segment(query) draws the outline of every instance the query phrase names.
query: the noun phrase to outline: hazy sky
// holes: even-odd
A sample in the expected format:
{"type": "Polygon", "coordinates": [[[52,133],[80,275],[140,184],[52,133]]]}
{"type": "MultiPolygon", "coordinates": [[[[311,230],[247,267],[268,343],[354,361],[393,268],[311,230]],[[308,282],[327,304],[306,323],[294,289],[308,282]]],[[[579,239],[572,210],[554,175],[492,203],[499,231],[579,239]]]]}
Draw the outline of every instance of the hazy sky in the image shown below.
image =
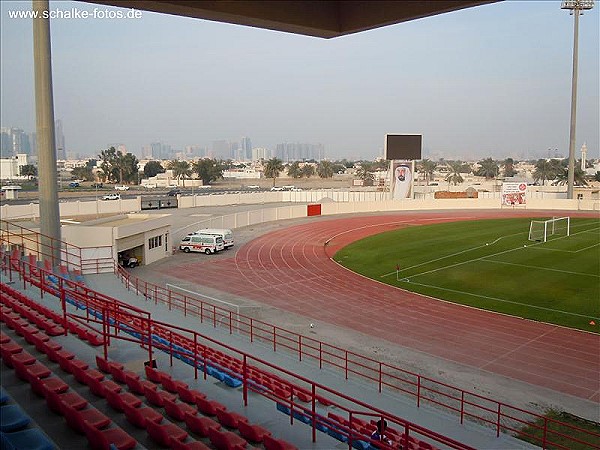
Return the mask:
{"type": "MultiPolygon", "coordinates": [[[[436,158],[540,157],[555,149],[564,156],[568,154],[574,17],[560,8],[560,1],[506,1],[328,40],[214,22],[143,12],[141,19],[117,20],[55,20],[51,21],[55,117],[62,119],[67,150],[95,156],[110,143],[124,143],[129,151],[139,155],[141,146],[159,140],[181,150],[185,145],[210,146],[213,140],[238,140],[243,136],[251,137],[253,146],[272,148],[280,142],[323,143],[327,157],[371,158],[380,153],[386,132],[422,133],[425,155],[436,158]]],[[[8,10],[32,8],[30,2],[1,1],[1,124],[35,131],[32,31],[31,20],[8,18],[8,10]]],[[[589,157],[599,157],[599,5],[580,18],[577,152],[586,141],[589,157]]],[[[51,9],[91,9],[100,7],[82,2],[50,2],[51,9]]]]}

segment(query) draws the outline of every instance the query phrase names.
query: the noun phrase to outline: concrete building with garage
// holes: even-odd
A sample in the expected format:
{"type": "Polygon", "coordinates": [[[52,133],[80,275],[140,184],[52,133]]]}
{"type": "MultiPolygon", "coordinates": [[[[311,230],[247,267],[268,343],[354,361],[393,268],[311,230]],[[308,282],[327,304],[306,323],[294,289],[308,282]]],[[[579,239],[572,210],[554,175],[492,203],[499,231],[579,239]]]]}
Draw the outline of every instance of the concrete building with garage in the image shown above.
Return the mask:
{"type": "Polygon", "coordinates": [[[70,244],[81,248],[81,261],[110,258],[119,264],[126,265],[133,258],[137,259],[137,264],[142,265],[149,264],[171,255],[172,249],[170,226],[168,219],[168,214],[124,214],[75,224],[63,225],[62,230],[63,240],[70,244]]]}

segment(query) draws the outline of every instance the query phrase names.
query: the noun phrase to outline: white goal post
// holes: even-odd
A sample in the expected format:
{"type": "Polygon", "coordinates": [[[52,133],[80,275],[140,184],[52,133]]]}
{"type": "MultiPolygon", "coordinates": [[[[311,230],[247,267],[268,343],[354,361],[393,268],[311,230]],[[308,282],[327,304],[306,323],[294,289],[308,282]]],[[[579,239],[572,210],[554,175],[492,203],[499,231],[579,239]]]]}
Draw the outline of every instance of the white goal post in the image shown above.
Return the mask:
{"type": "Polygon", "coordinates": [[[546,242],[550,236],[570,236],[570,217],[553,217],[552,219],[546,220],[531,220],[528,239],[531,241],[546,242]]]}

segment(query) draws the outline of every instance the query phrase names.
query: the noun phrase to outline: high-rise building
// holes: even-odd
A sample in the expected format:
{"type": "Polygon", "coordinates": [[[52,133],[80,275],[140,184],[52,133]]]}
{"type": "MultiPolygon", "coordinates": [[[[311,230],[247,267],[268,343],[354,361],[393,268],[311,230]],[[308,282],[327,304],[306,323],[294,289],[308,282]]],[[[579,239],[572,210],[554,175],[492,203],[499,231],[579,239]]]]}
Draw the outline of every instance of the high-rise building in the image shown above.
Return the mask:
{"type": "Polygon", "coordinates": [[[246,161],[248,161],[252,159],[252,148],[251,139],[247,137],[242,137],[240,143],[240,157],[239,159],[246,161]]]}
{"type": "Polygon", "coordinates": [[[225,159],[230,158],[230,154],[231,150],[229,142],[225,140],[212,141],[212,147],[210,157],[218,159],[225,159]]]}
{"type": "Polygon", "coordinates": [[[57,155],[57,160],[67,160],[66,153],[65,139],[64,135],[63,130],[62,120],[58,119],[55,122],[55,143],[57,155]]]}
{"type": "Polygon", "coordinates": [[[266,160],[271,158],[271,152],[269,149],[263,148],[253,148],[252,151],[252,161],[266,160]]]}
{"type": "Polygon", "coordinates": [[[276,146],[275,156],[285,162],[307,160],[314,160],[319,161],[324,159],[324,146],[321,144],[286,143],[285,143],[283,143],[276,146]]]}
{"type": "Polygon", "coordinates": [[[2,127],[0,130],[0,153],[2,158],[8,158],[13,156],[12,143],[12,137],[10,132],[10,128],[6,128],[2,127]]]}

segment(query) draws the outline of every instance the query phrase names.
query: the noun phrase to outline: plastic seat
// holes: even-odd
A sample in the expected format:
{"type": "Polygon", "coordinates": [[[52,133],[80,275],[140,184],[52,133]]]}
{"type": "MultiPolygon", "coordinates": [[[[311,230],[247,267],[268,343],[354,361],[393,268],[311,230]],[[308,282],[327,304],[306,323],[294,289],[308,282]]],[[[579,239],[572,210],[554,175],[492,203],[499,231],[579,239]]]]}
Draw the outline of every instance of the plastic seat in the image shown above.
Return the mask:
{"type": "Polygon", "coordinates": [[[18,353],[9,354],[4,364],[12,366],[13,361],[18,361],[25,365],[33,364],[37,359],[25,350],[18,353]]]}
{"type": "Polygon", "coordinates": [[[252,425],[247,422],[238,422],[238,430],[243,438],[250,442],[255,443],[262,443],[266,436],[271,436],[271,432],[268,430],[258,425],[252,425]]]}
{"type": "Polygon", "coordinates": [[[277,439],[271,436],[265,436],[263,442],[265,450],[298,450],[296,446],[286,441],[281,439],[277,439]]]}
{"type": "Polygon", "coordinates": [[[170,376],[169,378],[161,377],[161,383],[164,389],[171,393],[177,394],[180,387],[184,388],[188,388],[188,386],[185,382],[176,380],[173,380],[170,376]]]}
{"type": "Polygon", "coordinates": [[[118,411],[124,411],[125,405],[135,408],[139,407],[142,403],[142,401],[134,395],[128,392],[122,393],[117,393],[110,391],[105,391],[105,397],[109,404],[112,408],[118,411]]]}
{"type": "Polygon", "coordinates": [[[214,428],[210,428],[209,431],[209,438],[212,444],[219,450],[236,450],[240,448],[244,449],[247,443],[243,438],[236,434],[228,431],[221,431],[214,428]]]}
{"type": "Polygon", "coordinates": [[[24,449],[33,450],[54,450],[57,448],[41,430],[37,428],[31,428],[9,433],[0,432],[0,445],[3,450],[20,450],[24,449]]]}
{"type": "Polygon", "coordinates": [[[129,422],[135,426],[143,429],[147,428],[148,424],[157,424],[161,423],[164,417],[159,412],[152,408],[148,407],[132,408],[134,407],[124,406],[124,412],[126,417],[129,422]]]}
{"type": "Polygon", "coordinates": [[[193,441],[185,443],[186,442],[176,440],[172,438],[169,444],[172,450],[212,450],[203,443],[199,441],[193,441]]]}
{"type": "Polygon", "coordinates": [[[213,416],[217,415],[217,410],[222,409],[227,409],[223,405],[216,401],[205,399],[207,398],[198,398],[196,403],[199,411],[206,415],[213,416]]]}
{"type": "Polygon", "coordinates": [[[93,394],[100,397],[105,397],[106,392],[110,391],[115,392],[121,392],[122,389],[120,385],[111,380],[107,380],[99,381],[93,378],[88,378],[87,383],[86,383],[93,394]]]}
{"type": "Polygon", "coordinates": [[[31,422],[30,418],[21,407],[15,404],[6,405],[0,406],[0,431],[5,432],[9,432],[19,430],[24,428],[31,422]]]}
{"type": "Polygon", "coordinates": [[[169,446],[171,439],[182,441],[186,439],[188,435],[188,433],[177,425],[168,422],[163,424],[154,424],[151,426],[146,428],[148,435],[157,443],[162,446],[169,446]]]}
{"type": "Polygon", "coordinates": [[[196,415],[186,414],[184,419],[188,429],[202,437],[208,437],[208,433],[209,429],[214,428],[220,431],[221,427],[219,423],[208,417],[200,416],[196,415]]]}
{"type": "Polygon", "coordinates": [[[19,378],[25,381],[29,381],[32,377],[39,378],[45,378],[50,376],[51,372],[46,366],[36,361],[35,363],[28,365],[24,365],[18,361],[13,361],[15,372],[19,378]]]}
{"type": "Polygon", "coordinates": [[[183,421],[186,414],[196,415],[197,409],[194,407],[182,402],[178,403],[174,400],[166,399],[164,401],[164,408],[166,413],[172,418],[178,421],[183,421]]]}
{"type": "Polygon", "coordinates": [[[206,398],[205,394],[187,387],[182,386],[178,386],[177,391],[180,400],[190,404],[196,404],[197,398],[206,398]]]}
{"type": "Polygon", "coordinates": [[[130,391],[140,395],[144,395],[144,387],[148,387],[150,389],[156,390],[156,385],[150,381],[140,379],[139,375],[135,374],[132,372],[127,372],[125,376],[125,381],[130,391]]]}
{"type": "Polygon", "coordinates": [[[53,411],[57,413],[63,415],[63,410],[65,404],[76,410],[80,410],[86,407],[89,402],[77,393],[73,391],[60,394],[59,393],[50,391],[46,396],[46,401],[49,408],[53,411]]]}
{"type": "Polygon", "coordinates": [[[111,423],[111,419],[99,411],[95,408],[84,409],[78,410],[66,404],[63,407],[63,414],[67,422],[72,428],[80,433],[84,433],[84,422],[88,422],[92,426],[96,428],[105,428],[111,423]]]}
{"type": "Polygon", "coordinates": [[[31,385],[32,390],[38,395],[42,397],[46,397],[49,392],[60,393],[64,393],[69,389],[69,385],[60,378],[53,376],[52,377],[42,378],[32,377],[29,381],[31,385]]]}
{"type": "Polygon", "coordinates": [[[217,409],[216,414],[220,424],[224,426],[229,428],[238,429],[238,422],[246,422],[249,420],[245,416],[231,411],[227,411],[226,409],[217,409]]]}
{"type": "Polygon", "coordinates": [[[137,445],[137,441],[127,433],[119,427],[115,426],[115,427],[102,430],[93,426],[88,422],[84,422],[84,431],[92,448],[98,450],[109,450],[115,447],[120,450],[128,450],[133,448],[137,445]]]}
{"type": "Polygon", "coordinates": [[[116,365],[110,365],[109,368],[110,373],[115,381],[119,383],[124,384],[126,383],[125,374],[125,370],[121,364],[120,367],[116,365]]]}
{"type": "Polygon", "coordinates": [[[151,381],[155,383],[161,383],[161,372],[149,366],[145,366],[145,370],[146,378],[151,381]]]}
{"type": "Polygon", "coordinates": [[[146,386],[144,388],[144,394],[149,403],[155,406],[162,407],[164,406],[165,399],[173,401],[175,400],[175,395],[168,393],[165,391],[159,391],[146,386]]]}

